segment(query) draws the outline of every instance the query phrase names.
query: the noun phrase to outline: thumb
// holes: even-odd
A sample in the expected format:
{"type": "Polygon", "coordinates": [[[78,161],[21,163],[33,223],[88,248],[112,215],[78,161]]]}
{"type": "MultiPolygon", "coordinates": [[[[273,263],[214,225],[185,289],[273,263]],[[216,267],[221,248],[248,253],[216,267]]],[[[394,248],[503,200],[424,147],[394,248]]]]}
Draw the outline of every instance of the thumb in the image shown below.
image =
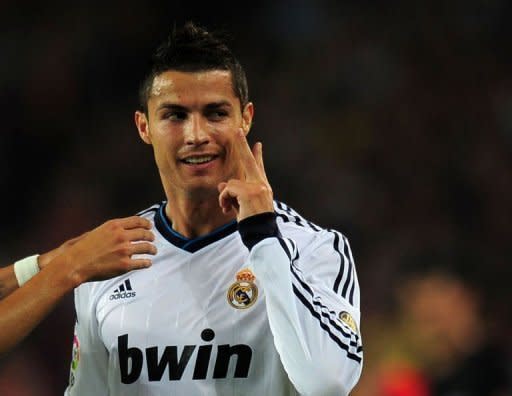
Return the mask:
{"type": "Polygon", "coordinates": [[[223,182],[219,183],[217,187],[220,194],[223,190],[224,190],[227,184],[226,182],[223,182]]]}

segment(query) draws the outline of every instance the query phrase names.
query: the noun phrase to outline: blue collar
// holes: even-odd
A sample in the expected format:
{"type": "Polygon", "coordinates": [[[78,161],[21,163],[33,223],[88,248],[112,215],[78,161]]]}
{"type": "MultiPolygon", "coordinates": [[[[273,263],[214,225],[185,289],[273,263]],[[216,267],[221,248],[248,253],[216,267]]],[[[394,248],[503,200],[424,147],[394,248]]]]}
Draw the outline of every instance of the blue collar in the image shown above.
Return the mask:
{"type": "Polygon", "coordinates": [[[171,223],[165,214],[165,207],[167,202],[163,202],[158,209],[155,215],[155,225],[158,230],[169,242],[182,249],[188,252],[195,252],[206,246],[219,240],[237,231],[237,222],[234,220],[214,230],[210,233],[196,238],[190,239],[185,237],[174,230],[171,223]]]}

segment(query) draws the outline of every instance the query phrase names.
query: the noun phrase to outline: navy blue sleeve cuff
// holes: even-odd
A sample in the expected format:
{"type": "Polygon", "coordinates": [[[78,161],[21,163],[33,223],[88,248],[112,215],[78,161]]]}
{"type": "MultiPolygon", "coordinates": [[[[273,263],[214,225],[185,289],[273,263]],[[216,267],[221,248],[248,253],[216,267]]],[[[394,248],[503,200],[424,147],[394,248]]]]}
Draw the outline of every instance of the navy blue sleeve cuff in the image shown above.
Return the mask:
{"type": "Polygon", "coordinates": [[[272,237],[282,237],[276,222],[276,214],[273,212],[265,212],[247,218],[242,220],[238,223],[238,229],[243,242],[249,250],[258,243],[264,239],[272,237]]]}

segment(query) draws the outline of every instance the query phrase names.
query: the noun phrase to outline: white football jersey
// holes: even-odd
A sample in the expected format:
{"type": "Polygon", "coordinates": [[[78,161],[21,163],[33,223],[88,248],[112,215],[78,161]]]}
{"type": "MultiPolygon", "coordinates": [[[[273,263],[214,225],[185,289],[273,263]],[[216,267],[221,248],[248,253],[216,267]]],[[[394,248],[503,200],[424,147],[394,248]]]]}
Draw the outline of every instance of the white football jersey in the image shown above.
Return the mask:
{"type": "Polygon", "coordinates": [[[138,214],[153,222],[157,253],[150,268],[134,271],[106,281],[85,283],[75,290],[76,324],[69,384],[65,392],[67,396],[254,395],[347,395],[359,378],[362,366],[362,348],[360,332],[359,287],[351,251],[347,239],[337,231],[323,229],[309,222],[283,203],[275,202],[275,215],[279,232],[271,236],[265,235],[268,221],[256,220],[239,232],[236,222],[230,223],[205,236],[190,240],[175,232],[165,215],[165,201],[138,214]],[[251,238],[250,250],[246,245],[251,238]]]}

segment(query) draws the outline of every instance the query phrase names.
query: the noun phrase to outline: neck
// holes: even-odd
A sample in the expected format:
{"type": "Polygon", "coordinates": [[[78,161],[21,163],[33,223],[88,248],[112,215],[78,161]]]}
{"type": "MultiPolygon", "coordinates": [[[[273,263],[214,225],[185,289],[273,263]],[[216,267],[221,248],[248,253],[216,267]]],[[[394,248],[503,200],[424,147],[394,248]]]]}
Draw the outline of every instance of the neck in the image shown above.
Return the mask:
{"type": "Polygon", "coordinates": [[[225,224],[236,219],[236,213],[223,214],[218,202],[218,198],[217,194],[212,194],[211,196],[198,198],[178,196],[174,194],[168,195],[168,203],[165,209],[165,214],[171,222],[174,230],[185,237],[191,239],[206,235],[225,224]]]}

